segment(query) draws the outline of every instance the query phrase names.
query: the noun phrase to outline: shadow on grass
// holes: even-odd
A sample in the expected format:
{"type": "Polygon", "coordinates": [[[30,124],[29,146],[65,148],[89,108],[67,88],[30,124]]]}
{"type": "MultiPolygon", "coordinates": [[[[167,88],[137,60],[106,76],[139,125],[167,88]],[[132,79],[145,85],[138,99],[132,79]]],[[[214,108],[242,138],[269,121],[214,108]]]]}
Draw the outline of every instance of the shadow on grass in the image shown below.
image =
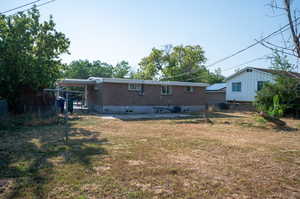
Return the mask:
{"type": "MultiPolygon", "coordinates": [[[[91,156],[96,155],[102,155],[107,154],[106,150],[101,146],[109,140],[98,138],[101,133],[90,131],[80,128],[74,128],[71,123],[66,124],[62,123],[57,123],[59,124],[31,127],[26,127],[16,130],[0,131],[0,144],[0,198],[13,198],[25,195],[29,195],[29,198],[47,198],[47,194],[45,190],[45,186],[51,179],[51,175],[53,172],[53,168],[55,165],[51,159],[60,158],[62,159],[62,164],[79,164],[88,168],[91,163],[91,156]],[[6,191],[6,186],[10,181],[14,181],[14,186],[9,188],[11,189],[6,191]],[[67,145],[65,143],[64,136],[66,132],[69,134],[69,141],[67,145]]],[[[75,117],[71,121],[77,120],[75,117]]]]}

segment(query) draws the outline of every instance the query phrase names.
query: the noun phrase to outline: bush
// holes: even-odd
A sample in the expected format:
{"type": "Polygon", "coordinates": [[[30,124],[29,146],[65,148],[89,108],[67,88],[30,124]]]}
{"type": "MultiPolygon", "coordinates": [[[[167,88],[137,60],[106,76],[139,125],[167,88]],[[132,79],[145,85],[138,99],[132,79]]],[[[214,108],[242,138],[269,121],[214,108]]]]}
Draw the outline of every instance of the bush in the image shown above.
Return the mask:
{"type": "Polygon", "coordinates": [[[258,111],[264,112],[271,116],[276,117],[280,117],[284,115],[289,112],[297,113],[300,109],[300,105],[299,90],[299,79],[293,77],[290,72],[293,70],[293,65],[289,64],[286,57],[280,57],[276,52],[275,54],[273,63],[274,72],[276,72],[276,78],[274,83],[266,83],[261,90],[257,92],[257,95],[254,104],[258,111]]]}
{"type": "Polygon", "coordinates": [[[264,85],[263,89],[258,92],[255,100],[254,104],[259,111],[262,111],[274,117],[280,117],[284,115],[288,110],[294,110],[294,112],[299,110],[299,108],[300,108],[298,103],[299,99],[297,93],[297,91],[298,81],[294,79],[286,77],[280,76],[276,79],[275,83],[268,83],[264,85]]]}
{"type": "Polygon", "coordinates": [[[294,79],[282,76],[278,76],[275,83],[269,83],[265,84],[262,90],[258,91],[254,104],[258,111],[261,111],[267,113],[271,116],[279,118],[289,112],[297,113],[300,109],[299,102],[298,104],[299,99],[297,95],[297,91],[298,81],[294,79]]]}

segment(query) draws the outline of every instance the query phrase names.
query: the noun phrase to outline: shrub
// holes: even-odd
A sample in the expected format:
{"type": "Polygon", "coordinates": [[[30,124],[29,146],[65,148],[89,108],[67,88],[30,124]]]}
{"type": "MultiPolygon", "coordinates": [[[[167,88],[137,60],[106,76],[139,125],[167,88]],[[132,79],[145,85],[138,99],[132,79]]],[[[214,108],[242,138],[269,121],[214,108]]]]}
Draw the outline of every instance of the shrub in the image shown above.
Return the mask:
{"type": "Polygon", "coordinates": [[[286,61],[285,58],[280,58],[278,54],[275,54],[274,63],[273,62],[274,69],[277,69],[276,78],[274,83],[266,83],[261,90],[257,92],[257,95],[254,104],[258,110],[266,113],[274,117],[280,117],[289,112],[297,113],[300,109],[300,98],[297,96],[300,96],[298,91],[299,85],[299,80],[296,78],[292,78],[289,72],[293,69],[293,66],[286,61]]]}

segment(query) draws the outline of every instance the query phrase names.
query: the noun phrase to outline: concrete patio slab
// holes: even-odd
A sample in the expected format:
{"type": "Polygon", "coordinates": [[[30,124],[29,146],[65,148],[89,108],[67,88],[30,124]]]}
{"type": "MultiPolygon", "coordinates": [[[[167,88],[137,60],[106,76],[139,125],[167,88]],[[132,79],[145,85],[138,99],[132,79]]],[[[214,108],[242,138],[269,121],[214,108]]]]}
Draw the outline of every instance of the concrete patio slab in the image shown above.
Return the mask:
{"type": "Polygon", "coordinates": [[[148,119],[166,119],[183,118],[187,118],[192,117],[192,115],[186,114],[169,113],[166,113],[162,114],[102,114],[97,116],[99,116],[103,119],[114,119],[127,120],[131,120],[148,119]]]}

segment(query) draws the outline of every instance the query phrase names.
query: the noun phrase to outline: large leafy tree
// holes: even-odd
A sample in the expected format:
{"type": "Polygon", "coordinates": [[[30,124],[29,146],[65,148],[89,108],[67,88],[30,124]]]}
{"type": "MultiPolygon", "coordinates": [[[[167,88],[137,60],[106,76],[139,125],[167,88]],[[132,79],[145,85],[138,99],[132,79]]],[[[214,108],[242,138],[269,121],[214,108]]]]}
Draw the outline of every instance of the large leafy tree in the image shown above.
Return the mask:
{"type": "Polygon", "coordinates": [[[62,64],[59,56],[63,53],[67,53],[70,42],[63,33],[57,31],[52,16],[46,21],[40,23],[40,13],[35,7],[26,13],[21,12],[12,16],[0,15],[0,96],[7,98],[10,105],[15,105],[22,94],[24,88],[36,90],[52,86],[59,77],[62,64]]]}
{"type": "Polygon", "coordinates": [[[175,46],[167,45],[164,50],[153,48],[149,56],[143,58],[139,64],[140,67],[134,77],[144,79],[155,79],[175,81],[205,82],[213,83],[222,81],[225,78],[222,78],[221,74],[215,74],[208,71],[205,66],[206,58],[204,54],[204,51],[201,46],[197,45],[193,46],[192,45],[182,46],[184,45],[175,46]]]}
{"type": "Polygon", "coordinates": [[[89,77],[91,65],[88,60],[75,60],[77,61],[72,61],[70,64],[66,65],[63,76],[67,78],[72,78],[85,79],[89,77]]]}
{"type": "Polygon", "coordinates": [[[70,63],[70,64],[66,66],[64,73],[64,77],[67,78],[71,78],[86,79],[90,77],[111,77],[122,78],[126,77],[127,74],[129,74],[131,68],[127,61],[122,61],[116,64],[116,66],[103,62],[99,61],[99,60],[91,62],[87,60],[75,60],[70,63]]]}
{"type": "Polygon", "coordinates": [[[69,78],[87,79],[88,78],[93,76],[94,77],[111,77],[113,72],[113,68],[112,65],[99,61],[97,61],[91,62],[87,60],[75,60],[77,61],[73,61],[68,65],[66,67],[64,73],[64,77],[69,78]]]}
{"type": "Polygon", "coordinates": [[[120,61],[122,62],[117,63],[115,67],[113,69],[113,77],[118,78],[123,78],[127,76],[127,74],[128,76],[131,70],[131,67],[128,62],[124,61],[120,61]]]}

